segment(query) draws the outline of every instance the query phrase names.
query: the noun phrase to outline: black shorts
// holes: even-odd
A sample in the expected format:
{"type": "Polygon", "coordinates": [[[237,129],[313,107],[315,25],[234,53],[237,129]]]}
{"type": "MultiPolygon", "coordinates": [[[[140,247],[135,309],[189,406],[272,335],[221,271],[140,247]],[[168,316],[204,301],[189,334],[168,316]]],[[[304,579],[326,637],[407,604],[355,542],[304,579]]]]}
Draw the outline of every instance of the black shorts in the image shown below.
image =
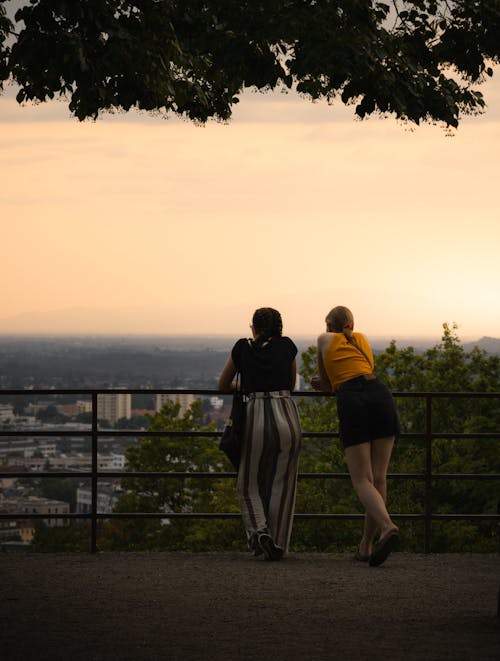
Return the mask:
{"type": "Polygon", "coordinates": [[[337,403],[337,408],[339,419],[340,438],[344,448],[368,442],[380,438],[399,435],[399,420],[397,410],[391,394],[387,387],[377,379],[366,380],[362,375],[341,384],[338,390],[337,403]]]}

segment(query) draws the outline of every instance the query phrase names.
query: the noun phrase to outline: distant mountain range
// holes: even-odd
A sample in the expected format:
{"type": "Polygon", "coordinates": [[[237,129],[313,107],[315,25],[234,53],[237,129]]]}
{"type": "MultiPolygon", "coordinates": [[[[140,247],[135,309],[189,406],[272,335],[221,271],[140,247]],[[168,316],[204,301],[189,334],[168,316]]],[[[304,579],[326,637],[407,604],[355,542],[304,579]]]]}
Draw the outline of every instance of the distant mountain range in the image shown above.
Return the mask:
{"type": "Polygon", "coordinates": [[[488,337],[483,337],[476,342],[471,342],[463,343],[463,348],[467,351],[472,350],[474,346],[476,346],[490,354],[500,354],[500,339],[496,338],[488,337]]]}

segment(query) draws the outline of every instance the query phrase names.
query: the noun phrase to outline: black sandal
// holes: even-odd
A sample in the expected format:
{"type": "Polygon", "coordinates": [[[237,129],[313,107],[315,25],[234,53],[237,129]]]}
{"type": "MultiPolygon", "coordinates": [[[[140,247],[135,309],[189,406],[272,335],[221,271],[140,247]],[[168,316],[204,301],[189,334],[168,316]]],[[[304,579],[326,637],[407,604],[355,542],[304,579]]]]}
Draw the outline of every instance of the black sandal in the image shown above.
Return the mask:
{"type": "Polygon", "coordinates": [[[258,543],[264,554],[267,560],[274,561],[280,560],[283,557],[284,551],[283,549],[275,544],[270,534],[264,532],[259,535],[258,539],[258,543]]]}
{"type": "Polygon", "coordinates": [[[394,551],[399,545],[399,530],[392,530],[379,540],[375,546],[374,550],[369,559],[369,566],[380,566],[385,561],[392,551],[394,551]]]}

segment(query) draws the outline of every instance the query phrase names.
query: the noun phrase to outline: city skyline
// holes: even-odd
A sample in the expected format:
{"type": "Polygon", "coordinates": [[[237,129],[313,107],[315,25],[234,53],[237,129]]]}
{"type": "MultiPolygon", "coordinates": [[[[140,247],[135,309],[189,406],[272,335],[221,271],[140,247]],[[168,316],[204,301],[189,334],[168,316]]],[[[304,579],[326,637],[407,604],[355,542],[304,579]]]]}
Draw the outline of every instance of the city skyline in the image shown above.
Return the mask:
{"type": "Polygon", "coordinates": [[[481,87],[489,107],[483,117],[467,118],[450,138],[442,127],[423,126],[410,130],[391,119],[353,120],[353,109],[309,102],[290,94],[245,94],[228,125],[210,123],[204,127],[132,113],[109,116],[94,122],[77,123],[62,103],[19,107],[10,88],[0,98],[2,192],[0,196],[4,253],[1,267],[3,286],[0,333],[218,335],[246,335],[253,309],[265,305],[280,309],[286,334],[314,336],[323,330],[326,312],[337,303],[353,309],[357,328],[369,335],[391,337],[440,337],[443,323],[457,323],[460,338],[500,337],[500,263],[498,259],[500,204],[496,188],[500,172],[497,155],[500,133],[500,81],[498,68],[493,79],[481,87]]]}

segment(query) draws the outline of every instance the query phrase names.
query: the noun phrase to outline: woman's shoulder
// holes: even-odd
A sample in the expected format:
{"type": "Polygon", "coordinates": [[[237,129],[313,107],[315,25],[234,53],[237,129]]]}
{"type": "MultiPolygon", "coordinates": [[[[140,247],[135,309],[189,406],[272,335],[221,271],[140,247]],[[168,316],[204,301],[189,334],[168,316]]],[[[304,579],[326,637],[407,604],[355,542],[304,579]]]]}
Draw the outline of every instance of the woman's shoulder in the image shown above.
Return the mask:
{"type": "Polygon", "coordinates": [[[239,355],[245,348],[249,343],[249,339],[245,338],[239,338],[235,343],[232,348],[231,353],[234,357],[235,354],[239,355]]]}
{"type": "Polygon", "coordinates": [[[278,338],[276,338],[282,345],[292,349],[296,354],[298,350],[296,345],[292,339],[290,337],[286,336],[281,336],[278,338]]]}
{"type": "Polygon", "coordinates": [[[327,331],[319,335],[317,339],[317,345],[318,347],[321,351],[325,349],[330,346],[334,337],[335,337],[335,333],[327,331]]]}

